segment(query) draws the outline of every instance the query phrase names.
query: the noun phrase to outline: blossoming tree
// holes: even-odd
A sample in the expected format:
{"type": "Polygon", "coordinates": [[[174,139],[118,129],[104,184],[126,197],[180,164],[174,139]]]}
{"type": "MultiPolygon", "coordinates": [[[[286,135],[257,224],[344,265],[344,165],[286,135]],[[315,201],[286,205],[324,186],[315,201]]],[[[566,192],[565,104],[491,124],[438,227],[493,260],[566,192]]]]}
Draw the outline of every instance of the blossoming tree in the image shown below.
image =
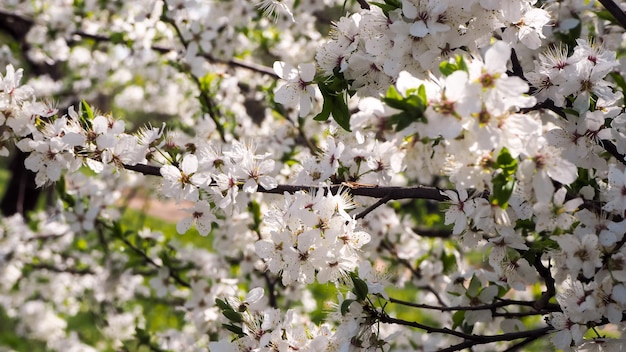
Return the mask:
{"type": "Polygon", "coordinates": [[[0,68],[0,154],[14,157],[12,180],[5,192],[0,230],[0,307],[23,344],[8,342],[8,347],[71,351],[112,350],[193,351],[511,350],[545,348],[622,351],[621,335],[626,317],[626,116],[623,93],[626,83],[622,60],[626,15],[614,1],[503,0],[260,1],[142,0],[116,2],[50,0],[0,3],[0,68]],[[161,228],[137,226],[125,216],[129,196],[141,187],[148,197],[173,199],[185,215],[175,222],[176,237],[161,228]],[[123,116],[146,115],[150,123],[136,127],[123,116]],[[47,189],[47,201],[36,203],[35,193],[47,189]]]}

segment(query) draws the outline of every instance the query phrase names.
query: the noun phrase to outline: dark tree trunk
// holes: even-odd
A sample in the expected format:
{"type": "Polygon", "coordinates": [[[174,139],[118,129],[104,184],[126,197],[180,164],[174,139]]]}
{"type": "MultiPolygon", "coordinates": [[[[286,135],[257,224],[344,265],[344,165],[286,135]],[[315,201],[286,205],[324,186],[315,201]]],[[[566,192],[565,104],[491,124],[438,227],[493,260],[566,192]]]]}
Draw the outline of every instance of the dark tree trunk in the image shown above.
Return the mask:
{"type": "Polygon", "coordinates": [[[37,203],[41,190],[35,186],[35,175],[32,171],[28,170],[24,167],[24,162],[27,156],[27,154],[17,150],[9,166],[11,177],[6,186],[6,190],[0,203],[0,210],[4,216],[9,216],[18,213],[24,215],[28,212],[34,209],[37,203]]]}

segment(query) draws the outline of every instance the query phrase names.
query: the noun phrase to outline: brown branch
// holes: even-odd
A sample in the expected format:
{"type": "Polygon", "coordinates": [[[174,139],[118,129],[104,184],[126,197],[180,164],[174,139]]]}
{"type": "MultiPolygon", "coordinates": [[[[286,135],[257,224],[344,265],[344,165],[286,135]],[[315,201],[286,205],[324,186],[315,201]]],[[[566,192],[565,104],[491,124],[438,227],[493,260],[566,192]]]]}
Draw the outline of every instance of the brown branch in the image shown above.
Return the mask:
{"type": "MultiPolygon", "coordinates": [[[[332,185],[328,187],[297,185],[289,185],[279,184],[276,188],[270,189],[266,189],[259,185],[258,192],[262,193],[275,194],[294,193],[300,191],[304,191],[308,192],[317,190],[321,190],[335,194],[342,188],[348,187],[352,195],[391,200],[410,199],[427,199],[442,202],[450,200],[448,197],[442,194],[439,188],[427,186],[404,187],[390,186],[359,186],[352,184],[348,186],[344,184],[332,185]]],[[[128,170],[139,172],[145,175],[160,176],[160,166],[155,166],[142,164],[128,165],[124,164],[123,167],[128,170]]],[[[216,186],[216,184],[211,184],[208,186],[216,186]]]]}
{"type": "Polygon", "coordinates": [[[366,0],[356,0],[359,4],[361,8],[361,9],[370,10],[370,6],[366,0]]]}
{"type": "Polygon", "coordinates": [[[452,237],[452,231],[448,229],[443,228],[439,229],[435,228],[429,228],[417,227],[412,229],[414,233],[421,237],[434,238],[442,238],[446,239],[452,237]]]}
{"type": "MultiPolygon", "coordinates": [[[[442,311],[465,311],[488,310],[493,310],[513,305],[530,307],[534,308],[535,302],[531,301],[519,301],[499,300],[493,303],[476,306],[436,306],[416,303],[399,300],[394,298],[390,297],[389,301],[393,303],[407,306],[417,308],[435,310],[442,311]]],[[[557,307],[549,307],[553,309],[558,308],[558,310],[551,310],[548,312],[556,311],[560,311],[560,307],[556,306],[557,307]]]]}
{"type": "Polygon", "coordinates": [[[531,341],[542,337],[548,334],[553,328],[549,326],[544,327],[531,330],[523,331],[519,332],[507,333],[499,335],[472,335],[478,337],[474,339],[467,339],[463,342],[444,349],[439,350],[439,352],[449,352],[458,351],[478,345],[504,341],[511,341],[522,338],[531,341]]]}
{"type": "Polygon", "coordinates": [[[542,293],[540,299],[535,303],[534,308],[538,310],[542,310],[547,306],[550,299],[556,295],[555,282],[554,278],[552,277],[549,269],[544,266],[541,260],[541,254],[537,254],[535,258],[533,265],[539,274],[543,279],[545,283],[546,287],[546,291],[542,293]]]}
{"type": "Polygon", "coordinates": [[[51,264],[45,263],[34,263],[28,264],[27,262],[26,266],[36,270],[46,270],[57,273],[67,273],[77,275],[91,275],[95,274],[91,269],[85,268],[82,269],[66,267],[58,267],[51,264]]]}
{"type": "Polygon", "coordinates": [[[389,197],[385,196],[386,197],[381,198],[375,203],[364,210],[355,216],[355,220],[361,219],[380,206],[386,203],[390,200],[389,197]]]}
{"type": "Polygon", "coordinates": [[[411,321],[404,320],[391,317],[383,313],[376,311],[371,312],[378,321],[383,323],[396,324],[409,327],[417,328],[425,331],[429,333],[439,333],[464,338],[464,342],[439,351],[455,351],[477,345],[503,341],[510,341],[522,338],[527,338],[536,336],[540,337],[545,335],[550,331],[554,329],[550,326],[530,330],[496,335],[481,335],[469,334],[457,331],[447,328],[438,328],[411,321]]]}

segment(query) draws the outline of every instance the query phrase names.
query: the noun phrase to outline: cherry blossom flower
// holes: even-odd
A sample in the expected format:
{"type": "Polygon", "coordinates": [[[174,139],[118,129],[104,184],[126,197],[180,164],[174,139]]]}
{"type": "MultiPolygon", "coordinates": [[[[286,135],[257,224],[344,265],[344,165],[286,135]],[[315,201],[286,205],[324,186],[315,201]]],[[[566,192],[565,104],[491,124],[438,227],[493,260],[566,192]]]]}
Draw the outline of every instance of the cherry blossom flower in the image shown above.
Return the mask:
{"type": "Polygon", "coordinates": [[[453,232],[455,234],[461,234],[466,228],[468,223],[468,219],[471,215],[465,205],[468,200],[468,194],[466,190],[454,191],[449,190],[441,192],[450,199],[450,204],[445,214],[445,224],[448,225],[454,223],[453,232]]]}
{"type": "Polygon", "coordinates": [[[182,219],[176,224],[176,228],[179,234],[183,234],[188,231],[191,226],[195,223],[197,231],[203,236],[207,236],[211,230],[212,224],[213,222],[217,222],[217,217],[213,213],[209,203],[203,200],[196,203],[193,208],[188,209],[188,211],[191,215],[190,217],[186,217],[182,219]]]}
{"type": "Polygon", "coordinates": [[[606,196],[608,202],[603,207],[604,210],[617,213],[622,215],[626,209],[626,171],[619,170],[616,166],[610,166],[608,178],[610,188],[609,189],[606,196]]]}
{"type": "Polygon", "coordinates": [[[181,163],[181,168],[170,165],[165,165],[161,167],[160,171],[164,181],[163,188],[163,193],[178,200],[184,200],[197,201],[199,194],[198,187],[208,184],[210,177],[206,174],[198,173],[198,161],[196,156],[192,154],[186,154],[181,163]]]}
{"type": "MultiPolygon", "coordinates": [[[[0,111],[4,111],[13,105],[17,105],[33,96],[34,92],[33,87],[26,85],[20,86],[20,82],[23,76],[23,68],[16,69],[10,64],[5,67],[5,72],[4,77],[0,72],[0,111]]],[[[0,115],[1,119],[0,124],[4,124],[4,113],[0,115]]]]}
{"type": "Polygon", "coordinates": [[[277,103],[299,108],[299,116],[303,117],[309,114],[311,110],[311,106],[315,100],[316,92],[312,82],[315,75],[315,65],[312,63],[304,64],[300,64],[297,69],[291,65],[281,61],[274,62],[274,70],[281,79],[287,81],[276,88],[274,98],[277,103]]]}
{"type": "Polygon", "coordinates": [[[598,237],[594,234],[588,234],[581,238],[568,234],[552,237],[559,245],[559,246],[566,256],[566,262],[567,268],[572,275],[576,276],[581,270],[584,277],[589,278],[594,276],[596,268],[601,266],[602,262],[600,256],[600,252],[598,249],[598,237]]]}

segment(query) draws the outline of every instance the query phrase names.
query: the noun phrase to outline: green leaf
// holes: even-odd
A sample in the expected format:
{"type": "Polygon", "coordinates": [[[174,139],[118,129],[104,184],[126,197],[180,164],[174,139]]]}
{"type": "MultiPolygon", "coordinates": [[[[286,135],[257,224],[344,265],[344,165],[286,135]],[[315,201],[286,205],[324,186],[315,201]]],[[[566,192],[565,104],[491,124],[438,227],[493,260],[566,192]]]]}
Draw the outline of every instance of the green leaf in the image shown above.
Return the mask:
{"type": "Polygon", "coordinates": [[[79,108],[80,113],[78,114],[79,118],[79,122],[83,128],[87,129],[91,129],[92,127],[92,122],[94,118],[94,113],[92,109],[88,103],[84,100],[82,100],[80,104],[80,110],[79,108]]]}
{"type": "Polygon", "coordinates": [[[241,314],[240,313],[233,310],[223,310],[222,313],[225,317],[231,321],[236,323],[240,323],[243,322],[243,318],[241,314]]]}
{"type": "Polygon", "coordinates": [[[354,273],[352,273],[351,276],[354,286],[353,290],[352,291],[356,296],[358,301],[362,301],[366,299],[368,293],[368,289],[367,284],[354,273]]]}
{"type": "Polygon", "coordinates": [[[457,267],[457,260],[453,253],[448,254],[444,253],[443,252],[441,258],[443,265],[443,272],[446,273],[450,273],[456,269],[457,267]]]}
{"type": "Polygon", "coordinates": [[[326,121],[329,119],[331,112],[333,109],[333,101],[324,97],[322,111],[316,115],[313,119],[316,121],[326,121]]]}
{"type": "Polygon", "coordinates": [[[223,300],[218,298],[216,298],[215,303],[216,301],[216,305],[221,309],[219,310],[225,311],[227,310],[234,311],[234,309],[230,304],[223,300]]]}
{"type": "Polygon", "coordinates": [[[88,103],[84,100],[81,100],[81,108],[83,112],[87,115],[86,118],[90,119],[88,120],[93,120],[94,118],[94,114],[92,109],[88,103]]]}
{"type": "Polygon", "coordinates": [[[112,44],[126,44],[126,41],[124,37],[124,33],[120,32],[114,32],[116,33],[112,33],[109,37],[111,39],[109,39],[112,44]]]}
{"type": "Polygon", "coordinates": [[[389,126],[396,125],[395,129],[397,132],[402,130],[410,125],[414,120],[412,116],[408,113],[406,112],[403,112],[393,115],[388,118],[387,123],[389,126]]]}
{"type": "Polygon", "coordinates": [[[334,108],[331,113],[334,119],[340,127],[349,132],[351,131],[350,126],[350,114],[349,109],[345,100],[342,95],[338,95],[335,97],[334,108]]]}
{"type": "Polygon", "coordinates": [[[455,63],[447,62],[449,61],[445,61],[440,63],[439,68],[440,72],[446,77],[450,75],[454,72],[458,70],[458,68],[455,63]]]}
{"type": "Polygon", "coordinates": [[[352,299],[347,299],[343,301],[341,305],[341,313],[344,317],[349,310],[350,305],[354,302],[356,301],[352,299]]]}
{"type": "Polygon", "coordinates": [[[403,100],[403,96],[398,92],[395,86],[391,85],[388,89],[385,97],[388,99],[397,100],[403,100]]]}
{"type": "Polygon", "coordinates": [[[458,55],[456,57],[456,64],[459,70],[462,70],[468,72],[468,67],[463,57],[464,56],[458,55]]]}
{"type": "Polygon", "coordinates": [[[453,330],[460,326],[464,323],[465,315],[465,311],[458,311],[454,313],[452,318],[453,320],[453,324],[452,328],[453,330]]]}
{"type": "Polygon", "coordinates": [[[423,84],[418,87],[417,95],[421,100],[421,107],[425,107],[426,106],[428,102],[426,92],[425,85],[423,84]]]}
{"type": "Polygon", "coordinates": [[[385,0],[384,3],[378,2],[368,2],[372,5],[379,7],[383,12],[388,17],[388,13],[397,9],[400,9],[402,5],[399,1],[395,0],[385,0]]]}
{"type": "Polygon", "coordinates": [[[388,126],[396,125],[395,126],[396,131],[400,131],[410,125],[411,123],[423,120],[427,101],[425,89],[424,85],[420,85],[417,89],[408,89],[406,98],[401,95],[393,85],[389,87],[385,97],[382,98],[383,102],[394,109],[400,110],[402,111],[391,116],[387,122],[388,126]]]}
{"type": "Polygon", "coordinates": [[[509,152],[507,148],[502,148],[496,160],[496,167],[502,170],[503,173],[507,178],[515,173],[517,169],[518,163],[517,159],[513,158],[509,152]]]}
{"type": "Polygon", "coordinates": [[[482,286],[482,285],[479,279],[474,275],[473,275],[468,288],[467,293],[468,297],[474,297],[478,296],[480,290],[482,286]]]}
{"type": "Polygon", "coordinates": [[[258,202],[254,201],[251,201],[248,206],[248,208],[249,212],[253,214],[253,219],[254,223],[250,226],[253,226],[253,230],[259,229],[260,225],[261,225],[262,219],[261,208],[258,202]]]}
{"type": "Polygon", "coordinates": [[[222,324],[223,327],[232,332],[238,335],[238,337],[242,337],[246,335],[243,331],[241,327],[231,324],[222,324]]]}
{"type": "Polygon", "coordinates": [[[492,179],[493,187],[493,192],[491,196],[491,204],[498,206],[504,209],[508,208],[508,201],[514,189],[515,183],[514,175],[517,169],[518,165],[517,159],[512,157],[507,148],[503,148],[496,159],[496,162],[493,168],[498,170],[498,174],[492,179]]]}
{"type": "Polygon", "coordinates": [[[337,124],[347,131],[350,131],[350,114],[345,97],[345,90],[347,87],[345,80],[336,77],[331,80],[317,83],[324,100],[322,111],[314,117],[314,120],[319,121],[326,121],[332,115],[337,124]]]}
{"type": "Polygon", "coordinates": [[[505,210],[508,206],[508,201],[514,189],[515,181],[514,179],[510,179],[500,172],[492,181],[493,185],[493,192],[490,197],[491,204],[497,206],[505,210]]]}

